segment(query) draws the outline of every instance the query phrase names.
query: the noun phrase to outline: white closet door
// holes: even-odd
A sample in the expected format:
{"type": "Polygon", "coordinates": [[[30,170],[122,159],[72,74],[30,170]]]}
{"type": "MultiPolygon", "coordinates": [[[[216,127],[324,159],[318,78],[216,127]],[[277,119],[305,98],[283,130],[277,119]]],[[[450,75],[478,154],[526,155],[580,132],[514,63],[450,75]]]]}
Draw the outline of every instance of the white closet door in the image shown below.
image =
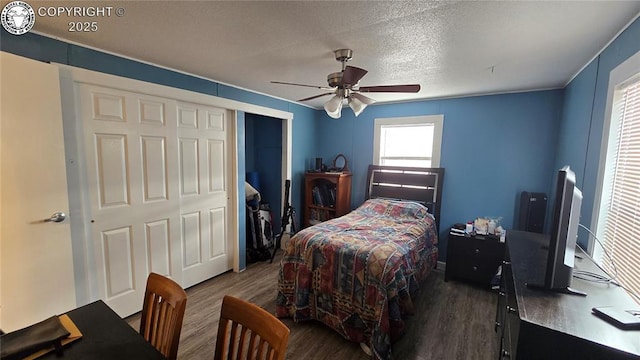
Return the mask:
{"type": "Polygon", "coordinates": [[[233,217],[230,213],[232,179],[230,170],[232,155],[230,132],[232,112],[200,104],[182,102],[172,99],[87,84],[76,84],[80,107],[80,116],[84,130],[87,153],[87,176],[91,206],[91,224],[100,296],[121,316],[127,316],[140,310],[148,273],[153,271],[172,278],[186,288],[227,271],[233,267],[233,240],[229,235],[233,217]]]}
{"type": "Polygon", "coordinates": [[[220,274],[232,268],[233,264],[233,242],[229,234],[231,221],[230,202],[232,181],[230,167],[231,151],[229,138],[231,113],[225,110],[196,104],[180,102],[176,107],[178,131],[180,218],[183,282],[184,286],[191,286],[209,278],[214,274],[220,274]]]}
{"type": "Polygon", "coordinates": [[[81,108],[80,112],[85,135],[85,147],[87,151],[87,175],[91,206],[91,225],[101,297],[122,317],[140,311],[148,273],[155,272],[181,281],[181,269],[179,265],[179,205],[177,193],[177,162],[175,113],[169,109],[174,106],[172,100],[102,87],[78,84],[81,108]]]}

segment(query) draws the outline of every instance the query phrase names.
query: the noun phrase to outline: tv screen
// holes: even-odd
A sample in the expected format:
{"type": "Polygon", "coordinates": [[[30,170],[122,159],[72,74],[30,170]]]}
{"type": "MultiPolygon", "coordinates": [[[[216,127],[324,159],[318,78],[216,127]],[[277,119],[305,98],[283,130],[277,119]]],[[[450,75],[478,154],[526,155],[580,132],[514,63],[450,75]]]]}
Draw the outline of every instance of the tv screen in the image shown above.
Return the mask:
{"type": "Polygon", "coordinates": [[[585,294],[570,287],[573,273],[575,249],[576,245],[582,199],[582,193],[576,186],[575,174],[568,165],[558,170],[553,211],[553,217],[549,239],[548,257],[546,263],[544,284],[527,285],[552,291],[581,295],[585,294]]]}

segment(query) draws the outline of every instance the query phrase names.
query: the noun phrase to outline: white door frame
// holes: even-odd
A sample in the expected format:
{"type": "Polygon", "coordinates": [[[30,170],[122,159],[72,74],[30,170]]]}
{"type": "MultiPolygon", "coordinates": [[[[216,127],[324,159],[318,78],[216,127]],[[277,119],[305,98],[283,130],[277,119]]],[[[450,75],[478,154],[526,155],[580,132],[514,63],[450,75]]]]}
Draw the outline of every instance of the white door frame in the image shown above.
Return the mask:
{"type": "MultiPolygon", "coordinates": [[[[188,102],[195,102],[235,111],[239,111],[282,119],[283,150],[282,155],[282,179],[291,179],[292,127],[293,113],[195,92],[88,70],[56,63],[60,70],[60,82],[67,168],[70,210],[71,229],[77,304],[83,305],[99,298],[99,291],[96,287],[97,282],[95,266],[93,243],[84,239],[91,239],[91,232],[87,225],[90,221],[90,207],[86,173],[87,168],[83,156],[88,153],[84,150],[82,124],[77,110],[74,83],[83,83],[123,90],[142,89],[145,94],[176,99],[188,102]]],[[[240,267],[239,240],[239,217],[244,215],[244,181],[238,178],[239,161],[238,156],[238,137],[245,135],[237,133],[237,120],[232,128],[234,150],[231,169],[233,181],[232,199],[234,218],[234,226],[229,235],[235,239],[233,270],[237,272],[241,271],[240,267]]],[[[284,199],[284,183],[281,192],[284,199]]]]}

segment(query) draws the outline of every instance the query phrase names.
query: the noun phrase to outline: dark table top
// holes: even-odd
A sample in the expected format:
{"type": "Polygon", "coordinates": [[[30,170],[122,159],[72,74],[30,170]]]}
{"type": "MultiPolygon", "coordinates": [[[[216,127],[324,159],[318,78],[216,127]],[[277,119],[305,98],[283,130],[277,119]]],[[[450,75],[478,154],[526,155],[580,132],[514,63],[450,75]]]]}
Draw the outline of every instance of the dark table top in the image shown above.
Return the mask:
{"type": "Polygon", "coordinates": [[[41,359],[93,359],[97,360],[106,359],[116,359],[120,360],[131,359],[164,359],[161,353],[150,344],[133,328],[102,301],[94,302],[70,311],[68,315],[76,325],[82,334],[82,338],[64,346],[64,353],[62,357],[56,357],[55,353],[49,353],[41,359]]]}
{"type": "MultiPolygon", "coordinates": [[[[541,234],[510,230],[507,234],[507,244],[509,251],[520,318],[523,321],[541,328],[546,328],[567,336],[598,344],[604,347],[628,354],[634,358],[640,355],[640,330],[622,330],[592,314],[592,307],[614,306],[624,309],[636,309],[640,308],[624,290],[614,285],[590,282],[576,278],[572,278],[571,287],[587,293],[586,297],[541,291],[528,288],[525,283],[543,283],[546,259],[548,251],[541,246],[548,244],[548,238],[541,234]]],[[[578,270],[587,271],[602,275],[605,275],[585,253],[576,252],[581,257],[575,259],[574,271],[578,270]]]]}

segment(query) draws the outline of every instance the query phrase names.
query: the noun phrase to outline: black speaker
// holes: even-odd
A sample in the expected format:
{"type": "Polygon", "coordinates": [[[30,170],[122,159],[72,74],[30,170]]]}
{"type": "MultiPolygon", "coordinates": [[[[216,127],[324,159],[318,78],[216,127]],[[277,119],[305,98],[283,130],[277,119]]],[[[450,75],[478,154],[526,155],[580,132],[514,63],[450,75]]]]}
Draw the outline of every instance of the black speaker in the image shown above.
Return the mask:
{"type": "Polygon", "coordinates": [[[543,233],[546,213],[547,201],[547,195],[543,193],[522,191],[520,201],[519,215],[518,230],[540,233],[543,233]]]}

